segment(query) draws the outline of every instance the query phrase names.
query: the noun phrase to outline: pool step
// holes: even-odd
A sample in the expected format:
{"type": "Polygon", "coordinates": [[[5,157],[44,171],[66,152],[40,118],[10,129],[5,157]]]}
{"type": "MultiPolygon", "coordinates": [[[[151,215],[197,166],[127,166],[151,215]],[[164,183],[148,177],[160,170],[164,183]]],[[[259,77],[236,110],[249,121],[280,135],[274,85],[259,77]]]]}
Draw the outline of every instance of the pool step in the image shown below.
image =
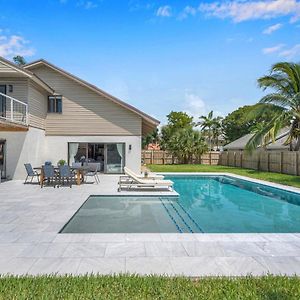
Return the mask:
{"type": "Polygon", "coordinates": [[[201,232],[201,230],[197,224],[192,218],[185,210],[177,201],[171,200],[163,199],[162,203],[164,206],[168,214],[176,226],[179,232],[184,233],[188,233],[201,232]]]}

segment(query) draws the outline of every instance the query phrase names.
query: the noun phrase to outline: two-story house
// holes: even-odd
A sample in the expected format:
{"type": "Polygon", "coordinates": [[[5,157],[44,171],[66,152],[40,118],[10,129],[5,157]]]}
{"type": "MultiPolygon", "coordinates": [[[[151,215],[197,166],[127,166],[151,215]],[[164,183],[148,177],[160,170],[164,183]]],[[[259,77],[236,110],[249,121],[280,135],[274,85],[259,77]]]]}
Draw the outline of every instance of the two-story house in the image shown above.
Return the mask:
{"type": "Polygon", "coordinates": [[[154,130],[159,123],[156,119],[112,96],[95,86],[59,68],[44,60],[39,60],[26,65],[22,68],[0,57],[0,169],[3,177],[14,179],[24,178],[25,174],[24,163],[30,162],[34,166],[39,166],[46,161],[51,161],[54,165],[62,158],[70,164],[83,160],[101,163],[101,170],[105,173],[122,173],[125,165],[135,171],[139,171],[141,162],[141,136],[154,130]]]}

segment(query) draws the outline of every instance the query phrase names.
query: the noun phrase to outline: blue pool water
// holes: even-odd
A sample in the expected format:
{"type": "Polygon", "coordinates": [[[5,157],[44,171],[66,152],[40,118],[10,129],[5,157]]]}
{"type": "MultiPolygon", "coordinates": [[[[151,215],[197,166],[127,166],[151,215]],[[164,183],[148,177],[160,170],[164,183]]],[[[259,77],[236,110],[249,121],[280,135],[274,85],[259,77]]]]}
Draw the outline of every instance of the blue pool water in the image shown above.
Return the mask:
{"type": "Polygon", "coordinates": [[[279,189],[242,180],[227,176],[169,176],[166,178],[174,181],[175,190],[180,194],[178,203],[197,224],[203,233],[278,233],[300,232],[300,194],[286,191],[279,189]]]}
{"type": "Polygon", "coordinates": [[[135,196],[91,196],[87,200],[63,228],[61,233],[170,233],[174,232],[187,233],[285,233],[300,232],[300,194],[295,193],[227,176],[189,176],[173,175],[165,178],[174,181],[174,188],[179,193],[180,197],[163,197],[155,196],[151,197],[135,196]]]}

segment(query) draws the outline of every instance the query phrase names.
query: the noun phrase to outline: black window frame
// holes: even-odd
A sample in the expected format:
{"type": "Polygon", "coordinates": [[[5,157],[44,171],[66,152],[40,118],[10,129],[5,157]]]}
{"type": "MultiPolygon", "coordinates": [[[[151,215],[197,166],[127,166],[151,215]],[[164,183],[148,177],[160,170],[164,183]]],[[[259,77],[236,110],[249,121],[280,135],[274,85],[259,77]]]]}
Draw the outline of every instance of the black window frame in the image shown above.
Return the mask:
{"type": "Polygon", "coordinates": [[[48,97],[47,108],[47,112],[50,113],[52,113],[61,114],[63,109],[62,99],[63,99],[62,95],[54,95],[56,96],[51,95],[49,96],[48,97]],[[50,101],[53,100],[54,100],[54,108],[53,112],[50,108],[51,108],[50,101]],[[60,104],[61,109],[59,110],[58,111],[59,106],[58,104],[59,100],[61,102],[61,106],[60,104]]]}

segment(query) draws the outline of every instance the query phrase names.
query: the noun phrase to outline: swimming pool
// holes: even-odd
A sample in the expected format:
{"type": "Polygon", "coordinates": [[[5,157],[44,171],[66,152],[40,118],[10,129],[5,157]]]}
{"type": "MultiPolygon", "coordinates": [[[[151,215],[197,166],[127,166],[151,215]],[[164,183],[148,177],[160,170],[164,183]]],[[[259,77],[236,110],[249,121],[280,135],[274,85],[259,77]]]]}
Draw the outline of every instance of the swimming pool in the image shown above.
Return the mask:
{"type": "Polygon", "coordinates": [[[174,181],[174,188],[179,193],[180,197],[163,197],[155,196],[151,197],[135,196],[91,196],[74,215],[61,231],[63,233],[143,233],[155,232],[162,233],[180,232],[185,233],[287,233],[300,232],[300,194],[228,176],[177,175],[169,175],[165,178],[174,181]]]}

